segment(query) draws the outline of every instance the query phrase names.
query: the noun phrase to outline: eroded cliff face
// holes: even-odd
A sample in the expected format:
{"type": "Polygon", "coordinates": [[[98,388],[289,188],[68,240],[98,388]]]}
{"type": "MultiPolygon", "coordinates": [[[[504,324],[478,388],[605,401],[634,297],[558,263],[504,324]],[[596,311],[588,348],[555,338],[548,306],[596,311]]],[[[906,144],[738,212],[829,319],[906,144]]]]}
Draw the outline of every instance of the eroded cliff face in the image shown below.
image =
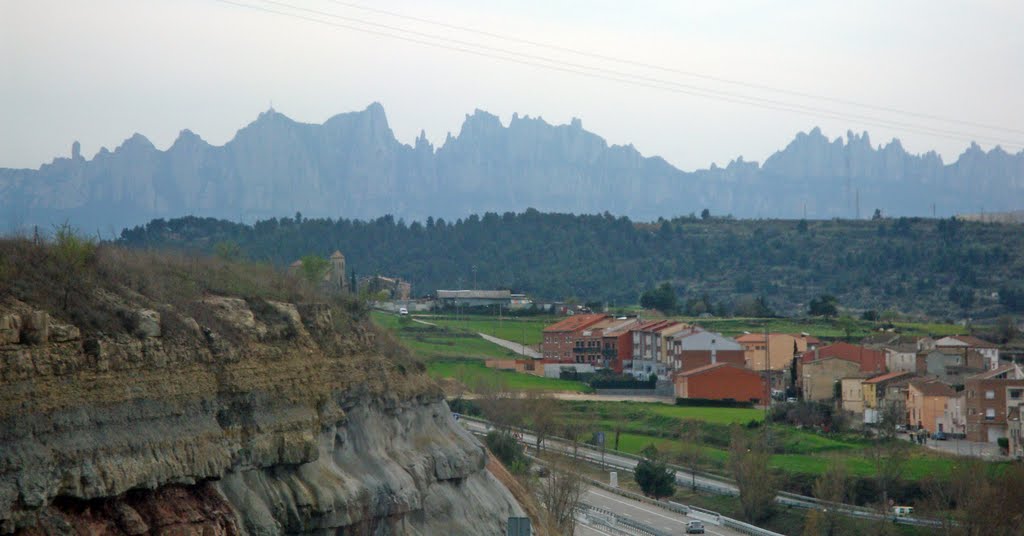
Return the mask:
{"type": "Polygon", "coordinates": [[[502,534],[507,517],[522,514],[510,493],[485,470],[486,456],[480,444],[455,423],[437,388],[415,362],[383,355],[374,332],[362,323],[341,318],[329,307],[207,295],[184,311],[130,293],[89,290],[98,315],[120,321],[118,330],[79,329],[54,313],[8,296],[0,299],[0,532],[152,534],[502,534]]]}

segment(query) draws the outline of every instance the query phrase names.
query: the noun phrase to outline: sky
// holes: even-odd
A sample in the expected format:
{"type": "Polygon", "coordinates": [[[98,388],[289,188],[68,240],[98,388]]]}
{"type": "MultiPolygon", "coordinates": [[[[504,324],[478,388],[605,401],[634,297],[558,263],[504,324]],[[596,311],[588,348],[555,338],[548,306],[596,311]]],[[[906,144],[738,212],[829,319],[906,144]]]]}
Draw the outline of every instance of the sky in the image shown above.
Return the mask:
{"type": "Polygon", "coordinates": [[[1024,1],[824,1],[546,0],[500,1],[316,0],[92,0],[88,2],[0,0],[0,167],[34,167],[69,153],[77,139],[87,159],[139,132],[163,150],[186,128],[219,146],[270,106],[298,121],[315,123],[380,101],[398,140],[411,144],[422,128],[433,143],[441,144],[475,108],[490,111],[507,123],[514,112],[560,124],[580,117],[584,127],[614,144],[633,144],[643,155],[659,155],[684,171],[725,164],[738,156],[761,162],[801,132],[819,126],[830,138],[867,130],[876,146],[897,137],[910,152],[938,151],[949,164],[975,139],[986,150],[998,143],[1015,153],[1024,143],[1024,1]]]}

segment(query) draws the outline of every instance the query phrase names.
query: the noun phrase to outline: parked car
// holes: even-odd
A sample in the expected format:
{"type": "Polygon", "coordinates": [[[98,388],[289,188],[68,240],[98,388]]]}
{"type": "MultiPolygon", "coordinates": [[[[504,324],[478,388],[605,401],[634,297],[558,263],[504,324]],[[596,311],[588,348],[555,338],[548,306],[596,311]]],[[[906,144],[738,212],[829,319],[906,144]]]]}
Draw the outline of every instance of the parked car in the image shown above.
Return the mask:
{"type": "Polygon", "coordinates": [[[932,439],[937,440],[947,440],[947,435],[942,431],[937,431],[932,435],[932,439]]]}
{"type": "Polygon", "coordinates": [[[908,430],[907,426],[903,424],[897,424],[895,428],[896,432],[899,433],[906,433],[908,430]]]}
{"type": "Polygon", "coordinates": [[[687,534],[705,534],[705,529],[703,523],[695,520],[687,522],[686,531],[687,534]]]}
{"type": "Polygon", "coordinates": [[[400,316],[405,316],[409,314],[408,309],[404,307],[400,307],[402,308],[399,308],[398,313],[400,316]]]}

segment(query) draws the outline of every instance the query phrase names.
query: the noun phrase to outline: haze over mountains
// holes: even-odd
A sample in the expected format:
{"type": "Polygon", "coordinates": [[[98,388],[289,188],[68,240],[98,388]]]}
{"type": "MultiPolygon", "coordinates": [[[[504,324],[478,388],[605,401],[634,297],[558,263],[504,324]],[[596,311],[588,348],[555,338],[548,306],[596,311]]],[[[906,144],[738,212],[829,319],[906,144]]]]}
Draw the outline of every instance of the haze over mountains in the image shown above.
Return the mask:
{"type": "Polygon", "coordinates": [[[987,153],[974,143],[953,163],[946,165],[938,154],[909,155],[897,140],[874,148],[865,133],[831,141],[816,128],[797,137],[761,164],[738,158],[727,166],[684,173],[659,157],[644,157],[634,146],[611,146],[576,120],[568,125],[551,125],[539,118],[514,116],[506,127],[493,115],[479,110],[466,117],[460,132],[435,149],[422,134],[411,147],[394,139],[382,106],[376,102],[362,111],[336,115],[321,125],[300,123],[270,109],[222,146],[212,146],[187,129],[165,152],[157,149],[143,136],[136,133],[113,151],[103,149],[90,161],[82,156],[76,142],[70,158],[58,158],[37,170],[0,168],[0,226],[47,225],[68,220],[87,229],[117,229],[156,218],[191,214],[238,220],[303,213],[307,217],[373,218],[387,213],[408,220],[423,220],[428,216],[453,219],[473,213],[517,211],[532,207],[542,211],[585,213],[605,212],[648,220],[702,211],[745,217],[819,218],[870,216],[875,208],[894,216],[944,216],[962,212],[1014,210],[1024,205],[1024,152],[1010,154],[997,147],[987,153]]]}

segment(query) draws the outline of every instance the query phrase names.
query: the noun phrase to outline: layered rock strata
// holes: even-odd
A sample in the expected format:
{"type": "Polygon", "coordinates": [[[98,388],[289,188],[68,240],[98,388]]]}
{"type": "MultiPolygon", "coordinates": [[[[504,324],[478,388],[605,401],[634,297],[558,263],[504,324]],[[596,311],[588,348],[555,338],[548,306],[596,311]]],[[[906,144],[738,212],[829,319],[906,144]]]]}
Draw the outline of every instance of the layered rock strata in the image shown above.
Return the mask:
{"type": "Polygon", "coordinates": [[[485,470],[486,455],[479,443],[455,423],[438,390],[414,361],[383,355],[366,325],[343,318],[329,307],[212,296],[199,300],[189,315],[166,306],[97,290],[94,302],[124,324],[108,333],[85,332],[27,303],[5,298],[0,306],[0,532],[152,534],[503,534],[506,518],[522,513],[509,492],[485,470]]]}

